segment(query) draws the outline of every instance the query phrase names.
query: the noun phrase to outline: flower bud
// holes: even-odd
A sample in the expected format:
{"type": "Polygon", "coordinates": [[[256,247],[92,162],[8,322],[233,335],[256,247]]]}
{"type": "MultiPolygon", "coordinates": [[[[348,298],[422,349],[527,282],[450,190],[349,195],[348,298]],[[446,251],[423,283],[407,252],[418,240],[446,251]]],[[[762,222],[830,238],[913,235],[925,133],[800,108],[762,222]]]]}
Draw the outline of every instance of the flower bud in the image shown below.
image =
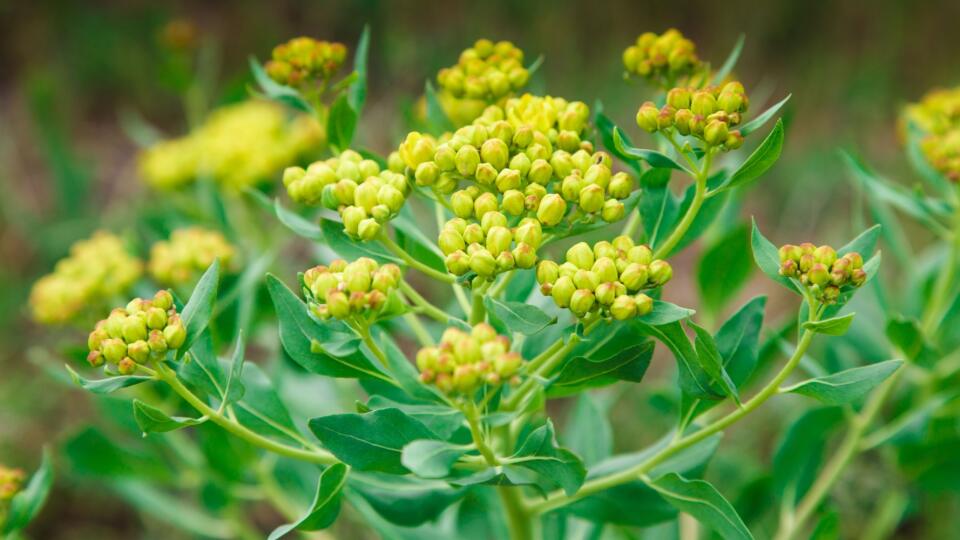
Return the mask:
{"type": "Polygon", "coordinates": [[[457,251],[463,250],[466,246],[462,236],[454,230],[450,229],[445,229],[440,232],[438,240],[438,245],[445,256],[457,251]]]}
{"type": "Polygon", "coordinates": [[[649,280],[649,272],[647,266],[639,263],[630,263],[620,275],[620,280],[625,286],[630,293],[635,292],[646,287],[649,280]]]}
{"type": "Polygon", "coordinates": [[[694,114],[705,118],[716,111],[716,100],[711,92],[703,90],[705,91],[698,91],[693,95],[690,108],[694,114]]]}
{"type": "Polygon", "coordinates": [[[493,226],[487,231],[486,238],[486,246],[488,251],[496,258],[500,253],[509,250],[512,239],[512,234],[508,228],[501,226],[493,226]]]}
{"type": "Polygon", "coordinates": [[[105,340],[109,339],[109,335],[104,328],[97,328],[89,334],[87,342],[88,350],[93,351],[100,349],[101,345],[105,340]]]}
{"type": "Polygon", "coordinates": [[[779,271],[780,275],[790,278],[797,278],[799,274],[799,270],[797,262],[792,259],[788,259],[781,263],[779,271]]]}
{"type": "Polygon", "coordinates": [[[435,153],[435,147],[432,139],[417,132],[411,132],[407,136],[404,142],[400,145],[399,154],[407,166],[415,170],[419,164],[431,160],[435,153]]]}
{"type": "Polygon", "coordinates": [[[537,254],[535,248],[526,243],[519,242],[512,252],[516,267],[523,269],[533,268],[537,261],[537,254]]]}
{"type": "Polygon", "coordinates": [[[369,269],[363,264],[357,261],[347,266],[343,273],[343,281],[347,291],[352,292],[365,292],[369,290],[372,278],[369,269]]]}
{"type": "Polygon", "coordinates": [[[608,257],[601,257],[596,259],[591,269],[592,272],[596,274],[600,282],[613,282],[618,280],[618,272],[614,260],[608,257]]]}
{"type": "Polygon", "coordinates": [[[347,206],[341,213],[341,217],[343,221],[345,231],[352,236],[357,236],[360,222],[367,218],[366,210],[358,206],[347,206]]]}
{"type": "Polygon", "coordinates": [[[650,313],[653,309],[653,301],[650,297],[643,293],[639,293],[634,297],[636,302],[637,310],[637,316],[641,317],[650,313]]]}
{"type": "Polygon", "coordinates": [[[92,350],[88,352],[86,359],[88,363],[93,367],[97,367],[102,366],[105,360],[103,354],[100,350],[92,350]]]}
{"type": "Polygon", "coordinates": [[[149,356],[150,350],[149,346],[145,340],[139,340],[131,343],[127,346],[127,353],[128,357],[132,358],[138,363],[142,364],[146,362],[149,356]]]}
{"type": "Polygon", "coordinates": [[[478,219],[482,219],[486,213],[497,211],[499,208],[499,204],[496,197],[493,193],[485,192],[475,199],[473,204],[474,206],[474,214],[478,219]]]}
{"type": "Polygon", "coordinates": [[[186,329],[178,315],[174,315],[168,318],[168,323],[163,332],[164,338],[166,341],[169,349],[179,349],[185,341],[187,334],[186,329]]]}
{"type": "Polygon", "coordinates": [[[563,198],[567,201],[574,202],[578,202],[580,195],[580,193],[584,186],[583,178],[578,174],[571,174],[564,178],[561,184],[560,192],[563,198]]]}
{"type": "Polygon", "coordinates": [[[603,205],[601,212],[601,216],[603,220],[609,223],[612,223],[623,218],[625,214],[625,206],[621,201],[614,199],[607,199],[603,205]]]}
{"type": "Polygon", "coordinates": [[[781,263],[791,260],[795,262],[799,262],[799,259],[802,254],[802,249],[798,246],[790,244],[785,244],[779,248],[778,253],[779,259],[781,263]]]}
{"type": "Polygon", "coordinates": [[[537,218],[543,225],[550,226],[557,225],[563,218],[567,211],[566,203],[560,195],[552,193],[543,197],[537,212],[537,218]]]}
{"type": "Polygon", "coordinates": [[[661,286],[668,282],[672,277],[672,268],[669,263],[663,260],[655,260],[648,265],[649,279],[654,286],[661,286]]]}
{"type": "Polygon", "coordinates": [[[138,340],[146,339],[147,335],[147,327],[143,318],[132,316],[131,317],[127,317],[123,324],[122,333],[124,339],[128,344],[138,340]]]}
{"type": "Polygon", "coordinates": [[[689,89],[677,87],[670,90],[667,94],[666,103],[675,109],[689,109],[691,102],[691,93],[689,89]]]}
{"type": "Polygon", "coordinates": [[[155,307],[158,307],[164,310],[168,310],[172,308],[174,304],[172,294],[167,290],[159,290],[154,296],[152,302],[155,307]]]}
{"type": "Polygon", "coordinates": [[[434,184],[437,180],[441,171],[438,165],[432,161],[425,161],[427,162],[420,163],[415,170],[414,177],[418,186],[429,186],[434,184]]]}
{"type": "Polygon", "coordinates": [[[825,246],[820,246],[815,249],[813,255],[815,260],[825,266],[825,270],[831,268],[837,258],[836,251],[831,246],[823,245],[825,246]]]}
{"type": "Polygon", "coordinates": [[[744,140],[743,136],[739,130],[730,131],[724,144],[725,148],[729,150],[734,150],[740,148],[743,144],[744,140]]]}
{"type": "Polygon", "coordinates": [[[471,145],[464,145],[457,151],[456,158],[456,166],[457,170],[461,175],[469,177],[474,175],[480,162],[480,155],[477,149],[471,145]]]}
{"type": "Polygon", "coordinates": [[[476,169],[475,174],[475,178],[477,182],[483,185],[492,185],[497,181],[498,173],[496,169],[489,163],[480,163],[476,169]]]}
{"type": "Polygon", "coordinates": [[[480,148],[480,156],[483,161],[491,165],[498,170],[503,169],[506,165],[509,159],[509,149],[507,145],[503,140],[496,138],[492,138],[485,141],[480,148]]]}
{"type": "Polygon", "coordinates": [[[563,308],[569,306],[570,301],[575,290],[577,289],[573,282],[572,278],[565,276],[561,276],[552,285],[551,295],[558,307],[563,308]]]}
{"type": "Polygon", "coordinates": [[[722,91],[717,99],[717,106],[722,110],[728,113],[740,112],[741,108],[744,104],[743,94],[730,91],[722,91]]]}
{"type": "Polygon", "coordinates": [[[496,260],[492,254],[486,248],[482,248],[475,251],[471,254],[469,263],[470,269],[480,276],[487,278],[492,277],[496,271],[496,260]]]}
{"type": "Polygon", "coordinates": [[[534,249],[539,248],[543,238],[542,227],[538,221],[530,219],[526,221],[522,221],[520,225],[516,228],[515,237],[516,241],[528,244],[534,249]]]}
{"type": "Polygon", "coordinates": [[[503,168],[497,176],[495,180],[495,184],[498,190],[502,193],[511,190],[516,190],[521,187],[522,179],[519,171],[507,168],[503,168]]]}
{"type": "Polygon", "coordinates": [[[704,140],[710,145],[718,145],[723,144],[726,142],[728,135],[728,128],[726,123],[718,120],[711,120],[704,129],[704,140]]]}
{"type": "Polygon", "coordinates": [[[859,269],[863,267],[863,261],[862,257],[859,253],[855,252],[844,254],[843,258],[847,259],[850,263],[850,269],[855,270],[859,269]]]}
{"type": "Polygon", "coordinates": [[[159,330],[152,330],[150,333],[147,343],[151,352],[155,354],[160,355],[166,352],[168,348],[167,343],[163,336],[163,332],[159,330]]]}
{"type": "Polygon", "coordinates": [[[373,218],[368,218],[361,221],[358,226],[357,235],[360,240],[367,241],[373,240],[379,233],[381,229],[381,225],[373,218]]]}
{"type": "Polygon", "coordinates": [[[536,277],[539,284],[550,283],[554,283],[559,278],[559,266],[553,261],[544,259],[537,266],[536,277]]]}
{"type": "Polygon", "coordinates": [[[610,306],[617,296],[616,293],[616,286],[611,282],[607,282],[605,283],[601,283],[595,290],[596,299],[599,304],[605,306],[610,306]]]}
{"type": "Polygon", "coordinates": [[[288,167],[284,170],[282,178],[282,182],[285,187],[289,187],[290,183],[297,182],[305,176],[306,172],[302,167],[294,166],[292,167],[288,167]]]}
{"type": "Polygon", "coordinates": [[[166,326],[167,318],[167,314],[165,310],[158,307],[152,307],[147,310],[146,323],[148,328],[153,329],[161,329],[166,326]]]}
{"type": "Polygon", "coordinates": [[[495,260],[496,264],[496,270],[498,273],[513,270],[516,266],[516,262],[511,251],[505,250],[497,255],[495,260]]]}
{"type": "Polygon", "coordinates": [[[464,241],[467,245],[483,243],[485,237],[484,232],[480,224],[472,223],[465,227],[464,231],[462,234],[464,241]]]}
{"type": "Polygon", "coordinates": [[[452,171],[456,169],[456,153],[452,147],[448,144],[444,143],[437,147],[433,160],[440,171],[452,171]]]}
{"type": "Polygon", "coordinates": [[[799,268],[802,273],[807,273],[811,268],[815,262],[813,255],[809,252],[805,252],[800,258],[799,263],[799,268]]]}
{"type": "Polygon", "coordinates": [[[600,284],[600,280],[596,274],[589,270],[578,269],[573,276],[573,281],[575,286],[580,289],[588,289],[592,291],[596,289],[600,284]]]}
{"type": "Polygon", "coordinates": [[[594,252],[586,242],[579,242],[568,249],[566,253],[566,260],[581,269],[588,270],[594,265],[594,252]]]}
{"type": "Polygon", "coordinates": [[[857,268],[852,271],[850,276],[850,280],[852,284],[856,287],[860,287],[866,282],[867,276],[866,272],[861,268],[857,268]]]}
{"type": "Polygon", "coordinates": [[[634,297],[627,295],[620,295],[615,298],[610,308],[610,312],[613,317],[618,320],[625,320],[636,316],[637,312],[637,303],[634,297]]]}
{"type": "Polygon", "coordinates": [[[506,227],[508,221],[505,215],[500,212],[488,212],[483,215],[480,223],[482,228],[485,233],[489,232],[492,227],[506,227]]]}
{"type": "Polygon", "coordinates": [[[657,120],[658,129],[662,130],[670,128],[674,125],[674,117],[676,110],[668,105],[666,105],[660,109],[657,120]]]}
{"type": "Polygon", "coordinates": [[[589,166],[584,176],[585,183],[596,185],[603,189],[607,188],[611,179],[611,172],[609,166],[602,164],[594,164],[589,166]]]}
{"type": "Polygon", "coordinates": [[[633,190],[633,181],[630,175],[625,172],[617,172],[611,179],[607,188],[607,194],[618,199],[623,199],[628,197],[633,190]]]}
{"type": "Polygon", "coordinates": [[[524,194],[520,191],[515,189],[511,189],[504,192],[501,204],[501,208],[507,213],[514,216],[520,215],[525,210],[525,199],[524,194]]]}
{"type": "Polygon", "coordinates": [[[126,344],[121,339],[115,338],[111,338],[103,341],[101,349],[106,360],[107,361],[113,364],[118,362],[126,356],[126,344]]]}
{"type": "Polygon", "coordinates": [[[474,208],[474,202],[473,198],[467,190],[460,190],[453,193],[450,198],[450,204],[456,216],[465,219],[473,216],[474,208]]]}
{"type": "Polygon", "coordinates": [[[536,184],[545,185],[549,182],[553,175],[553,168],[549,162],[543,159],[537,159],[532,162],[528,174],[528,180],[536,184]]]}
{"type": "Polygon", "coordinates": [[[830,274],[827,268],[824,264],[818,262],[813,264],[807,274],[807,276],[809,283],[822,287],[828,283],[830,279],[830,274]]]}
{"type": "Polygon", "coordinates": [[[470,268],[470,257],[464,251],[455,251],[447,256],[445,259],[445,265],[450,273],[459,276],[465,274],[470,268]]]}
{"type": "Polygon", "coordinates": [[[551,165],[554,175],[561,178],[565,178],[571,174],[575,168],[571,154],[561,150],[558,150],[551,155],[549,163],[551,165]]]}
{"type": "Polygon", "coordinates": [[[588,289],[577,289],[572,295],[570,301],[570,310],[579,317],[585,316],[594,306],[596,299],[594,293],[588,289]]]}
{"type": "Polygon", "coordinates": [[[650,133],[657,131],[658,127],[659,110],[653,102],[647,101],[639,109],[636,116],[637,125],[642,129],[650,133]]]}
{"type": "Polygon", "coordinates": [[[330,315],[336,318],[341,319],[348,317],[350,313],[350,299],[344,291],[337,290],[333,290],[327,293],[326,305],[327,305],[330,315]]]}
{"type": "Polygon", "coordinates": [[[125,357],[117,363],[117,372],[121,375],[130,375],[134,373],[137,369],[137,365],[135,361],[129,357],[125,357]]]}

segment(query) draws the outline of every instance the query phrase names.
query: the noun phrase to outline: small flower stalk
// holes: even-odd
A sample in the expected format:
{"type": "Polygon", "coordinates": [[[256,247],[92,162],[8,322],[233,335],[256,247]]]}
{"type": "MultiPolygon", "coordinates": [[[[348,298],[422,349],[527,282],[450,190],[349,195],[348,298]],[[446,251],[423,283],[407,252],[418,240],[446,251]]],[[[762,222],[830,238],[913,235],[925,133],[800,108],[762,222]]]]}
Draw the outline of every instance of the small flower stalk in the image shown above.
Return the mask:
{"type": "Polygon", "coordinates": [[[187,332],[174,304],[173,297],[169,291],[161,290],[150,300],[135,298],[123,308],[115,308],[106,319],[99,321],[88,337],[88,361],[92,367],[107,366],[109,372],[121,375],[132,375],[139,366],[164,359],[168,352],[177,350],[184,344],[187,332]]]}
{"type": "Polygon", "coordinates": [[[158,283],[169,286],[179,287],[192,283],[218,258],[224,267],[229,267],[235,262],[236,250],[220,232],[199,227],[189,227],[173,231],[169,240],[157,242],[152,246],[148,265],[149,273],[158,283]]]}
{"type": "Polygon", "coordinates": [[[416,357],[416,364],[420,372],[420,378],[422,382],[433,385],[444,393],[469,399],[483,386],[497,387],[506,383],[515,384],[524,361],[519,353],[511,351],[511,344],[509,338],[498,334],[493,327],[485,323],[476,325],[468,332],[455,328],[445,329],[438,346],[430,346],[420,349],[416,357]]]}
{"type": "Polygon", "coordinates": [[[863,267],[863,258],[859,253],[851,252],[839,257],[833,248],[827,245],[819,246],[809,243],[797,245],[787,244],[779,248],[780,268],[781,275],[798,281],[821,304],[834,304],[842,293],[859,287],[866,282],[867,275],[863,267]]]}
{"type": "Polygon", "coordinates": [[[318,318],[322,320],[333,318],[343,320],[360,319],[369,323],[375,321],[383,311],[402,278],[401,270],[396,264],[388,264],[380,265],[371,258],[362,257],[350,263],[342,259],[334,260],[327,266],[318,266],[308,269],[303,275],[304,294],[307,298],[310,311],[318,318]]]}
{"type": "Polygon", "coordinates": [[[338,157],[316,162],[305,169],[300,167],[289,167],[284,171],[283,182],[292,200],[310,206],[321,206],[339,212],[345,232],[353,238],[364,241],[373,240],[380,232],[383,225],[398,214],[409,194],[409,187],[405,175],[386,169],[382,170],[376,161],[364,158],[357,152],[348,149],[338,157]]]}
{"type": "Polygon", "coordinates": [[[558,307],[569,309],[578,318],[608,317],[618,320],[624,320],[648,314],[653,309],[653,299],[642,291],[660,288],[672,278],[672,267],[664,260],[654,259],[651,249],[645,245],[636,245],[628,236],[618,236],[613,242],[601,241],[591,246],[585,242],[578,243],[567,250],[565,263],[559,264],[550,260],[542,260],[537,267],[537,277],[542,294],[552,297],[558,307]]]}
{"type": "Polygon", "coordinates": [[[667,134],[676,133],[683,136],[690,136],[702,142],[706,148],[714,148],[724,151],[739,148],[743,142],[743,135],[735,128],[741,124],[747,111],[749,102],[742,84],[736,81],[732,81],[720,86],[712,86],[701,89],[690,87],[675,87],[667,93],[666,103],[660,107],[649,101],[640,106],[636,116],[637,125],[649,133],[660,132],[667,134]]]}

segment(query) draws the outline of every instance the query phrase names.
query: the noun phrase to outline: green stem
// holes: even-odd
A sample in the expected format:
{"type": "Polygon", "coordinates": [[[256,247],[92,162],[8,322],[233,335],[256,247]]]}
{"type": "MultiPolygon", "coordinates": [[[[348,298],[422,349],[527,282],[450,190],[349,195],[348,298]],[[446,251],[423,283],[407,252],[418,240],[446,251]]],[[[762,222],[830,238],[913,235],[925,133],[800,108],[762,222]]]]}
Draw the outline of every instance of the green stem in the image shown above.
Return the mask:
{"type": "Polygon", "coordinates": [[[512,270],[504,275],[494,286],[490,288],[488,294],[494,297],[500,297],[514,277],[517,274],[518,270],[512,270]]]}
{"type": "Polygon", "coordinates": [[[470,313],[469,322],[472,326],[478,324],[484,321],[486,316],[486,310],[483,301],[489,288],[489,284],[485,285],[475,286],[472,295],[472,305],[470,313]]]}
{"type": "Polygon", "coordinates": [[[839,478],[842,472],[859,450],[862,439],[867,429],[881,409],[883,404],[895,386],[902,370],[898,370],[885,381],[872,394],[860,413],[851,419],[844,438],[835,452],[816,479],[797,507],[791,520],[782,523],[774,540],[791,540],[803,529],[807,521],[839,478]]]}
{"type": "Polygon", "coordinates": [[[421,346],[432,346],[436,344],[432,337],[417,317],[415,313],[409,312],[402,316],[416,337],[421,346]]]}
{"type": "Polygon", "coordinates": [[[450,274],[438,271],[415,259],[400,246],[395,243],[385,232],[381,230],[377,237],[381,244],[411,267],[432,278],[448,284],[453,284],[456,280],[454,276],[450,274]]]}
{"type": "Polygon", "coordinates": [[[638,208],[634,208],[631,213],[621,232],[621,235],[631,237],[636,233],[641,221],[641,215],[638,208]]]}
{"type": "Polygon", "coordinates": [[[949,299],[955,273],[960,255],[960,206],[954,212],[954,229],[945,267],[941,269],[925,310],[921,326],[924,334],[929,337],[937,328],[943,315],[942,312],[945,301],[949,299]]]}
{"type": "Polygon", "coordinates": [[[424,314],[445,325],[453,316],[429,302],[404,280],[401,280],[398,285],[399,290],[418,307],[422,310],[424,314]]]}
{"type": "Polygon", "coordinates": [[[157,364],[156,377],[167,384],[190,405],[213,422],[232,434],[256,446],[283,456],[307,462],[323,465],[329,465],[339,462],[336,458],[328,452],[319,448],[295,448],[262,436],[235,421],[229,419],[209,406],[181,383],[174,372],[162,364],[157,364]]]}
{"type": "Polygon", "coordinates": [[[653,255],[655,259],[661,259],[669,255],[685,235],[689,228],[693,223],[705,199],[707,188],[707,182],[712,156],[713,154],[708,150],[704,160],[704,165],[702,169],[695,177],[695,189],[694,196],[689,207],[679,223],[673,230],[666,240],[657,247],[653,255]]]}
{"type": "Polygon", "coordinates": [[[793,354],[778,374],[758,393],[741,407],[692,434],[677,439],[643,462],[635,466],[585,483],[577,493],[569,496],[559,493],[553,495],[533,506],[531,510],[537,513],[543,513],[559,508],[597,492],[637,479],[668,459],[680,452],[729,427],[753,411],[777,393],[781,384],[786,380],[799,363],[814,337],[814,332],[806,330],[802,335],[793,354]]]}

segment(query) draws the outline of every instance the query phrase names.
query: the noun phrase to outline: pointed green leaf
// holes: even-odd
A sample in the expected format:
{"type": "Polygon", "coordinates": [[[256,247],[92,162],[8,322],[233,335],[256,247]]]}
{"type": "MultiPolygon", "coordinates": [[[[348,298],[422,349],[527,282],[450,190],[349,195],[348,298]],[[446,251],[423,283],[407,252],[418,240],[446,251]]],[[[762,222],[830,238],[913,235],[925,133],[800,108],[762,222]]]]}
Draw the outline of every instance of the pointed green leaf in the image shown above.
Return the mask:
{"type": "Polygon", "coordinates": [[[413,441],[402,448],[401,463],[414,474],[422,478],[443,478],[449,475],[453,464],[463,455],[467,452],[468,448],[461,445],[455,445],[444,441],[427,439],[413,441]]]}
{"type": "Polygon", "coordinates": [[[135,398],[133,404],[134,418],[144,435],[151,433],[168,432],[203,423],[206,419],[198,419],[183,417],[171,417],[161,410],[145,403],[135,398]]]}
{"type": "Polygon", "coordinates": [[[808,396],[830,405],[836,405],[854,402],[859,400],[894,373],[904,363],[900,359],[887,361],[846,370],[823,377],[807,380],[783,389],[783,392],[795,393],[808,396]]]}
{"type": "Polygon", "coordinates": [[[193,343],[207,327],[212,316],[214,304],[216,299],[220,276],[220,264],[219,259],[215,259],[201,277],[181,313],[181,319],[187,331],[187,335],[184,343],[177,353],[181,356],[184,352],[189,351],[193,343]]]}
{"type": "Polygon", "coordinates": [[[742,52],[745,41],[745,34],[740,34],[731,51],[721,68],[714,73],[712,80],[712,84],[716,85],[720,85],[733,70],[742,52]]]}
{"type": "Polygon", "coordinates": [[[772,106],[752,120],[744,124],[738,128],[741,133],[744,137],[763,126],[768,121],[784,106],[791,97],[791,95],[787,95],[784,99],[772,106]]]}
{"type": "Polygon", "coordinates": [[[335,148],[341,151],[345,150],[350,147],[355,132],[358,119],[358,114],[350,105],[348,95],[341,94],[330,107],[329,114],[327,121],[327,135],[329,143],[335,148]]]}
{"type": "Polygon", "coordinates": [[[348,94],[349,102],[352,109],[359,116],[363,109],[366,100],[368,81],[368,61],[370,38],[370,25],[366,23],[357,44],[354,57],[354,71],[357,75],[356,79],[350,87],[348,94]]]}
{"type": "Polygon", "coordinates": [[[5,520],[1,523],[0,531],[5,537],[23,529],[38,515],[48,496],[53,483],[53,466],[50,452],[48,448],[44,448],[40,467],[33,475],[22,491],[18,493],[10,500],[5,520]]]}
{"type": "Polygon", "coordinates": [[[750,243],[750,231],[744,224],[733,228],[706,248],[697,265],[697,280],[705,310],[717,315],[739,291],[749,278],[753,267],[750,261],[751,250],[750,243]]]}
{"type": "Polygon", "coordinates": [[[778,120],[774,127],[757,149],[744,161],[726,181],[712,192],[717,193],[748,184],[763,175],[779,158],[782,150],[784,139],[784,130],[782,120],[778,120]]]}
{"type": "Polygon", "coordinates": [[[273,205],[275,214],[280,222],[297,235],[315,242],[321,242],[324,236],[319,226],[283,206],[279,199],[275,199],[273,205]]]}
{"type": "Polygon", "coordinates": [[[724,367],[724,361],[721,357],[714,339],[706,329],[687,320],[686,324],[692,328],[696,334],[695,343],[695,349],[702,368],[723,390],[725,394],[731,397],[738,403],[740,402],[737,388],[724,367]]]}
{"type": "Polygon", "coordinates": [[[492,296],[486,295],[483,300],[485,306],[495,327],[504,334],[516,332],[526,335],[532,335],[555,323],[558,318],[552,317],[536,306],[527,303],[496,299],[492,296]]]}
{"type": "Polygon", "coordinates": [[[846,315],[817,321],[808,321],[803,323],[803,328],[814,332],[828,335],[839,336],[845,334],[849,328],[856,313],[850,313],[846,315]]]}
{"type": "Polygon", "coordinates": [[[87,379],[81,376],[72,368],[68,365],[64,365],[74,383],[88,391],[98,394],[104,394],[152,380],[152,377],[135,375],[123,376],[118,375],[109,377],[102,379],[87,379]]]}
{"type": "Polygon", "coordinates": [[[614,147],[621,153],[632,158],[645,161],[653,167],[658,168],[667,168],[679,170],[686,170],[684,167],[668,156],[658,151],[638,148],[631,146],[625,142],[625,134],[617,127],[613,127],[613,137],[614,147]]]}
{"type": "Polygon", "coordinates": [[[778,248],[773,245],[770,241],[766,239],[757,227],[756,219],[752,219],[752,226],[751,245],[754,259],[761,271],[771,279],[795,292],[798,291],[791,280],[779,274],[780,262],[778,248]]]}
{"type": "Polygon", "coordinates": [[[680,511],[689,514],[718,534],[725,540],[752,540],[753,536],[733,507],[711,484],[702,480],[689,480],[675,473],[669,473],[648,484],[680,511]]]}
{"type": "Polygon", "coordinates": [[[283,525],[273,530],[269,536],[268,540],[277,540],[295,530],[306,531],[315,531],[327,528],[333,523],[339,513],[343,490],[346,483],[349,470],[343,463],[337,463],[325,469],[318,479],[317,491],[309,510],[296,522],[283,525]]]}
{"type": "Polygon", "coordinates": [[[278,83],[271,78],[266,72],[258,60],[254,57],[250,55],[248,62],[252,73],[257,83],[264,95],[268,98],[290,106],[305,112],[314,114],[314,109],[294,88],[278,83]]]}
{"type": "Polygon", "coordinates": [[[513,463],[521,467],[532,470],[538,474],[542,483],[561,488],[569,495],[575,493],[583,483],[586,475],[586,471],[578,456],[566,449],[556,446],[553,425],[549,419],[545,424],[534,430],[521,442],[513,458],[513,463]]]}
{"type": "Polygon", "coordinates": [[[610,357],[602,358],[575,357],[566,364],[549,388],[550,397],[555,397],[579,392],[587,388],[607,385],[622,380],[634,382],[641,382],[652,357],[654,345],[651,340],[644,343],[628,347],[619,351],[610,357]]]}

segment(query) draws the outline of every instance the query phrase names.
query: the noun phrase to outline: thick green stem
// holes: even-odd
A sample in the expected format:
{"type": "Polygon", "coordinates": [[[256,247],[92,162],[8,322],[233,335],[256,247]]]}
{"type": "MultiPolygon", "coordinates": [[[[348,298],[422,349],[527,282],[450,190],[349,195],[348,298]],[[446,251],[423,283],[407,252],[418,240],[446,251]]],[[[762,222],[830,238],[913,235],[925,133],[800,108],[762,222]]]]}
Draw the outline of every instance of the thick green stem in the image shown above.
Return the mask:
{"type": "Polygon", "coordinates": [[[300,448],[292,447],[262,436],[242,425],[226,417],[209,406],[181,383],[174,372],[162,364],[157,364],[156,377],[167,384],[190,405],[213,422],[232,434],[256,446],[283,456],[299,460],[322,465],[331,465],[339,461],[327,451],[317,448],[300,448]]]}
{"type": "Polygon", "coordinates": [[[470,313],[469,322],[472,326],[478,324],[484,321],[486,317],[486,309],[483,300],[490,286],[489,283],[486,285],[475,285],[472,296],[472,304],[470,313]]]}
{"type": "Polygon", "coordinates": [[[725,429],[749,414],[777,393],[781,384],[786,380],[799,363],[813,339],[814,332],[806,330],[802,335],[793,354],[778,374],[762,389],[741,407],[692,434],[677,439],[643,462],[635,466],[585,483],[578,492],[570,496],[559,493],[553,494],[546,500],[538,503],[530,509],[536,513],[543,513],[559,508],[597,492],[638,479],[658,465],[682,451],[725,429]]]}
{"type": "Polygon", "coordinates": [[[432,304],[421,295],[411,286],[405,280],[401,280],[398,286],[399,290],[415,305],[426,315],[445,325],[453,316],[432,304]]]}
{"type": "Polygon", "coordinates": [[[713,154],[708,151],[704,160],[704,164],[702,170],[695,176],[695,189],[694,196],[689,207],[679,223],[673,230],[666,240],[657,246],[653,256],[657,259],[668,257],[676,246],[684,237],[697,216],[704,201],[707,190],[707,181],[709,174],[711,159],[713,154]]]}
{"type": "Polygon", "coordinates": [[[408,253],[400,246],[395,243],[385,232],[381,231],[377,237],[381,244],[411,267],[432,278],[447,284],[453,284],[456,280],[454,276],[448,273],[444,273],[434,269],[417,260],[408,253]]]}

